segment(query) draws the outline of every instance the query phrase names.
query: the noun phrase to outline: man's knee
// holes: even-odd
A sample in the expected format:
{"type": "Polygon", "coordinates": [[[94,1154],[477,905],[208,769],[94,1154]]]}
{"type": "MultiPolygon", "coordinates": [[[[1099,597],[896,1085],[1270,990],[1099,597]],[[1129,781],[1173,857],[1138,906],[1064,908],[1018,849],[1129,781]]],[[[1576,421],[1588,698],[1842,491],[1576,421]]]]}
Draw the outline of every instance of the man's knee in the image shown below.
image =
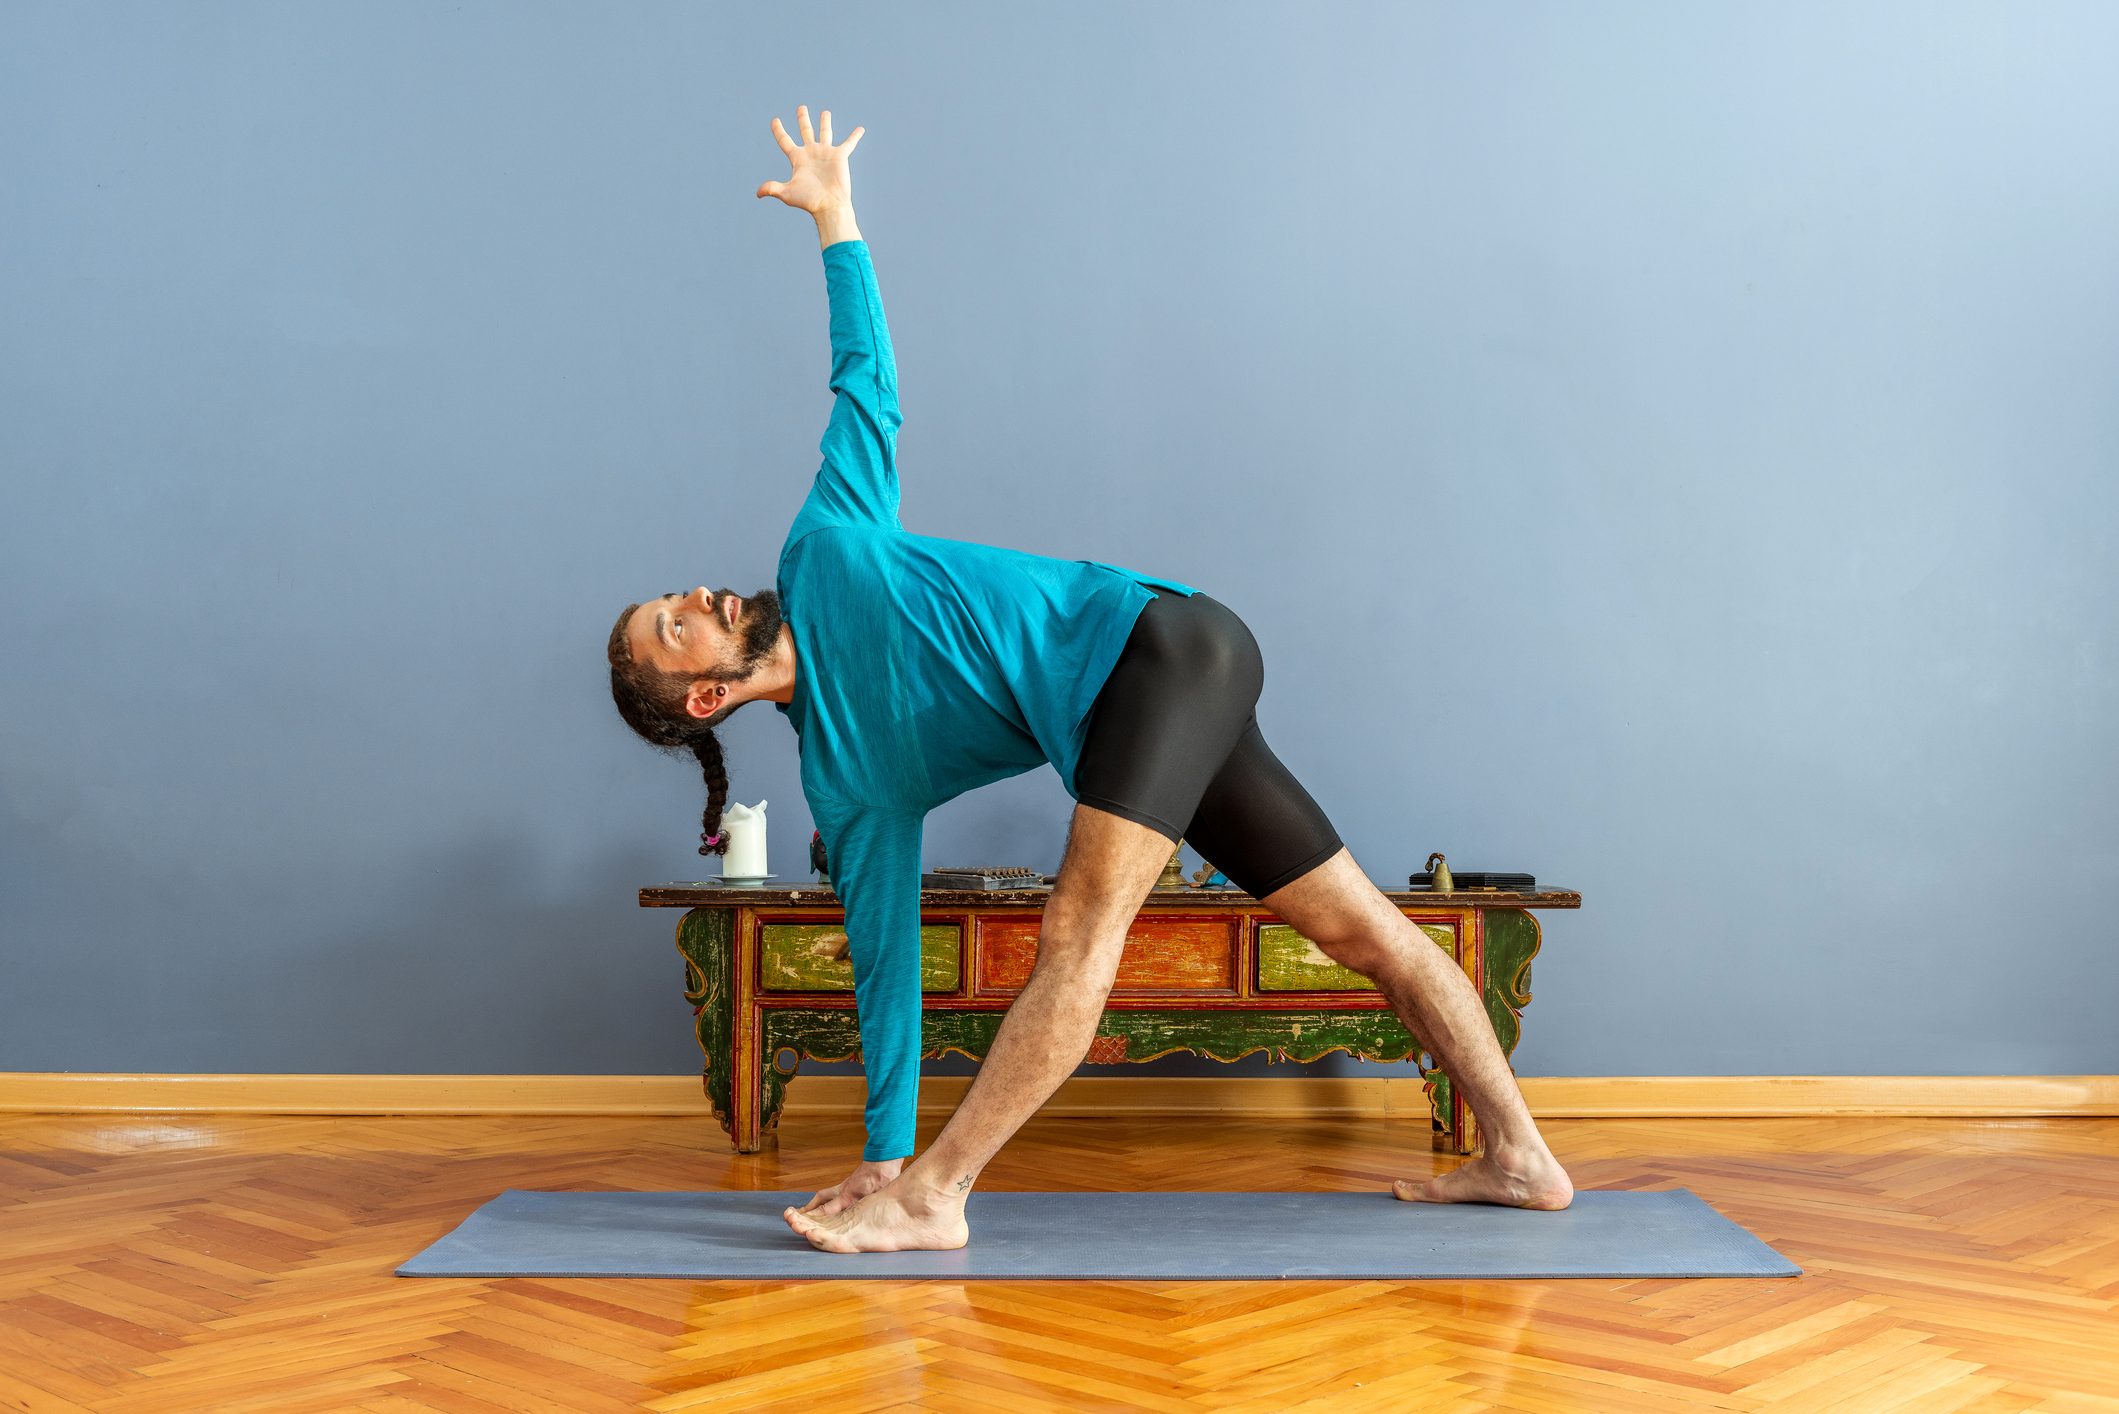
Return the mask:
{"type": "Polygon", "coordinates": [[[1324,938],[1311,938],[1319,950],[1332,961],[1373,980],[1386,968],[1393,954],[1404,942],[1386,925],[1369,924],[1324,938]]]}
{"type": "Polygon", "coordinates": [[[1130,919],[1114,924],[1071,924],[1054,920],[1049,912],[1040,933],[1031,975],[1062,978],[1076,989],[1095,992],[1100,1000],[1113,986],[1129,930],[1130,919]]]}
{"type": "Polygon", "coordinates": [[[1291,884],[1268,895],[1264,902],[1333,961],[1371,978],[1388,963],[1395,951],[1407,945],[1408,922],[1355,864],[1345,848],[1291,884]]]}
{"type": "Polygon", "coordinates": [[[1175,847],[1165,835],[1132,820],[1093,807],[1076,804],[1059,878],[1044,910],[1033,973],[1065,972],[1074,985],[1109,992],[1134,918],[1175,847]]]}

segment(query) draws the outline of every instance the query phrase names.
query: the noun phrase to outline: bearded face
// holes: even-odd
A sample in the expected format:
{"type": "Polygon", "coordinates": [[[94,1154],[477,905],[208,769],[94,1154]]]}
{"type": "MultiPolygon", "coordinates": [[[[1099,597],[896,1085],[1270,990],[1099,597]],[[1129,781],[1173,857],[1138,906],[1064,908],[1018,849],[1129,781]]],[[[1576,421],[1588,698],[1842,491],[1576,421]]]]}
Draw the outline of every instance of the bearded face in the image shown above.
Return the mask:
{"type": "MultiPolygon", "coordinates": [[[[702,680],[710,686],[745,682],[754,676],[773,654],[784,622],[776,592],[765,588],[745,598],[728,589],[710,590],[703,586],[686,593],[676,591],[642,603],[630,616],[628,648],[634,662],[664,675],[667,680],[689,680],[696,687],[702,680]]],[[[713,713],[707,720],[718,723],[740,702],[713,713]]]]}

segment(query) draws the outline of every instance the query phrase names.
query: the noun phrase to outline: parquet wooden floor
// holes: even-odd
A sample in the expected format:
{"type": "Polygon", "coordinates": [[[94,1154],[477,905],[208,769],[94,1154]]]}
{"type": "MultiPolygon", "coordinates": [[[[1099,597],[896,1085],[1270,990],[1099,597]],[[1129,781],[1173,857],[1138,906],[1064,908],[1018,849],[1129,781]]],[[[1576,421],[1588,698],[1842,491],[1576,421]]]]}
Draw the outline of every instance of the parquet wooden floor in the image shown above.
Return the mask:
{"type": "MultiPolygon", "coordinates": [[[[1291,1411],[1835,1410],[1994,1414],[2119,1408],[2119,1120],[1590,1120],[1549,1122],[1547,1133],[1583,1188],[1689,1187],[1805,1267],[1802,1279],[1441,1283],[717,1283],[678,1281],[394,1279],[391,1269],[502,1188],[812,1188],[838,1178],[859,1144],[851,1122],[791,1120],[777,1150],[738,1157],[708,1121],[673,1118],[312,1118],[0,1115],[0,1408],[108,1414],[624,1410],[887,1414],[1061,1409],[1291,1411]]],[[[982,1188],[1369,1189],[1459,1162],[1412,1146],[1403,1121],[1036,1120],[987,1173],[982,1188]]]]}

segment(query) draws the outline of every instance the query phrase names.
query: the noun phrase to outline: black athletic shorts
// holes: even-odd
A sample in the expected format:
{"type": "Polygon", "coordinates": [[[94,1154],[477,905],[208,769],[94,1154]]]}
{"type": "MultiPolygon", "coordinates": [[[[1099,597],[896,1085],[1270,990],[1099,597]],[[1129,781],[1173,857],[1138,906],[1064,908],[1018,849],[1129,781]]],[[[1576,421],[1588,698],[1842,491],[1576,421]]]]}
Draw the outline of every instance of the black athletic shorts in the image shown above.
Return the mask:
{"type": "Polygon", "coordinates": [[[1077,766],[1075,800],[1152,828],[1174,842],[1182,838],[1239,887],[1260,900],[1335,856],[1343,844],[1325,813],[1264,742],[1254,711],[1263,685],[1263,663],[1256,639],[1233,610],[1204,594],[1186,595],[1149,586],[1158,596],[1141,611],[1125,647],[1092,706],[1085,744],[1077,766]]]}

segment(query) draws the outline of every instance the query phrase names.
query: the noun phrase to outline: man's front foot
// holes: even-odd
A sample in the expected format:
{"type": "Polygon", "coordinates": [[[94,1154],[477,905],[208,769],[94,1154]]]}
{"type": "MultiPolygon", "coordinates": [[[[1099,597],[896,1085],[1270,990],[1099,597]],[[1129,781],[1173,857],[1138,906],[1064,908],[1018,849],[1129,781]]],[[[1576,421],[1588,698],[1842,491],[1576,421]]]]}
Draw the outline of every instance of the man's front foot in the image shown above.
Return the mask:
{"type": "Polygon", "coordinates": [[[789,1206],[782,1214],[790,1227],[819,1250],[840,1253],[959,1249],[967,1245],[968,1232],[963,1195],[937,1195],[904,1182],[902,1177],[839,1213],[822,1218],[789,1206]]]}
{"type": "Polygon", "coordinates": [[[1404,1201],[1485,1203],[1539,1210],[1559,1210],[1570,1206],[1574,1192],[1570,1178],[1549,1151],[1524,1149],[1492,1149],[1459,1168],[1425,1181],[1398,1180],[1393,1183],[1393,1195],[1404,1201]]]}

